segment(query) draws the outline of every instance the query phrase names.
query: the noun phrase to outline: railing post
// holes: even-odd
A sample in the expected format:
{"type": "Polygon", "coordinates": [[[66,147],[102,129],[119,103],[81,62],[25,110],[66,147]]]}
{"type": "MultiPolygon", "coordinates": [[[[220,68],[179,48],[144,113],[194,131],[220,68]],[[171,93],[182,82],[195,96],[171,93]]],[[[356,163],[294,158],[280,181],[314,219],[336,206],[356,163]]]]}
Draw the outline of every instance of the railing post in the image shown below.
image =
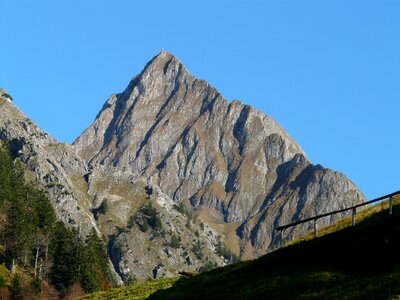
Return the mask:
{"type": "Polygon", "coordinates": [[[393,196],[391,196],[389,200],[389,215],[392,215],[393,201],[393,196]]]}
{"type": "Polygon", "coordinates": [[[352,226],[355,226],[356,222],[356,208],[353,208],[352,213],[352,226]]]}
{"type": "Polygon", "coordinates": [[[318,228],[317,219],[314,219],[314,237],[317,238],[318,238],[318,228]]]}

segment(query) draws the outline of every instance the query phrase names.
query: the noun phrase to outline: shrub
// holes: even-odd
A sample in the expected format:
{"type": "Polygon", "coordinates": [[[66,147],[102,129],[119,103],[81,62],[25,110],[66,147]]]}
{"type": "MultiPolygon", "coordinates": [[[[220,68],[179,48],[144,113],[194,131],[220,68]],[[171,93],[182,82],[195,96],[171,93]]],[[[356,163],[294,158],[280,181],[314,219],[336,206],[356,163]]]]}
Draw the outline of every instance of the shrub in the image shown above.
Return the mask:
{"type": "Polygon", "coordinates": [[[22,284],[20,275],[16,274],[15,274],[12,279],[10,289],[12,293],[12,299],[19,300],[19,299],[23,299],[23,295],[22,284]]]}
{"type": "Polygon", "coordinates": [[[216,247],[216,251],[218,255],[225,258],[225,259],[229,259],[230,257],[230,252],[228,248],[220,241],[219,241],[216,247]]]}
{"type": "Polygon", "coordinates": [[[136,216],[130,216],[128,220],[127,227],[130,229],[134,226],[136,222],[135,217],[136,216]]]}
{"type": "Polygon", "coordinates": [[[82,287],[81,287],[79,283],[75,283],[69,288],[67,296],[64,298],[62,299],[69,300],[76,299],[85,295],[86,294],[82,287]]]}
{"type": "Polygon", "coordinates": [[[202,272],[204,272],[218,267],[217,263],[215,262],[207,261],[206,264],[201,267],[200,267],[199,271],[202,272]]]}
{"type": "Polygon", "coordinates": [[[129,275],[129,277],[125,280],[126,284],[130,285],[136,283],[138,281],[136,277],[133,275],[129,275]]]}
{"type": "Polygon", "coordinates": [[[105,214],[108,212],[109,208],[109,202],[107,198],[104,198],[101,203],[97,210],[98,210],[98,213],[105,214]]]}
{"type": "Polygon", "coordinates": [[[226,247],[227,246],[220,241],[219,241],[216,247],[216,251],[218,255],[223,257],[231,263],[236,263],[240,261],[240,257],[235,254],[231,252],[231,250],[226,247]]]}
{"type": "Polygon", "coordinates": [[[187,219],[186,225],[185,223],[186,228],[190,229],[191,228],[191,224],[190,219],[187,219]]]}
{"type": "Polygon", "coordinates": [[[35,276],[31,281],[30,286],[30,288],[33,294],[36,295],[40,293],[41,291],[42,285],[42,281],[39,277],[35,276]]]}
{"type": "Polygon", "coordinates": [[[203,254],[201,248],[201,244],[199,240],[192,246],[192,251],[196,257],[200,260],[203,258],[203,254]]]}
{"type": "Polygon", "coordinates": [[[175,249],[179,248],[181,245],[181,238],[180,236],[176,236],[174,233],[171,237],[171,239],[170,246],[175,249]]]}
{"type": "Polygon", "coordinates": [[[181,202],[178,204],[174,204],[173,208],[177,211],[183,215],[187,216],[189,219],[193,219],[193,214],[189,211],[187,209],[183,203],[181,202]]]}
{"type": "Polygon", "coordinates": [[[158,215],[157,210],[149,203],[144,207],[139,210],[135,217],[131,217],[129,221],[128,222],[128,227],[130,228],[133,226],[134,222],[138,225],[140,230],[143,232],[147,232],[150,228],[155,231],[161,231],[162,229],[162,224],[161,220],[158,215]]]}
{"type": "Polygon", "coordinates": [[[72,193],[66,190],[62,192],[61,191],[61,195],[67,196],[72,194],[72,193]]]}
{"type": "Polygon", "coordinates": [[[148,225],[154,230],[160,230],[162,229],[162,225],[161,220],[158,215],[156,209],[149,203],[148,205],[143,208],[142,208],[141,212],[146,216],[148,225]]]}
{"type": "Polygon", "coordinates": [[[106,282],[107,283],[103,283],[103,287],[102,285],[103,291],[107,291],[111,289],[112,287],[112,285],[110,283],[106,282]]]}
{"type": "Polygon", "coordinates": [[[181,201],[181,203],[178,204],[180,205],[174,204],[173,208],[180,213],[184,215],[186,212],[186,210],[184,205],[181,201]]]}

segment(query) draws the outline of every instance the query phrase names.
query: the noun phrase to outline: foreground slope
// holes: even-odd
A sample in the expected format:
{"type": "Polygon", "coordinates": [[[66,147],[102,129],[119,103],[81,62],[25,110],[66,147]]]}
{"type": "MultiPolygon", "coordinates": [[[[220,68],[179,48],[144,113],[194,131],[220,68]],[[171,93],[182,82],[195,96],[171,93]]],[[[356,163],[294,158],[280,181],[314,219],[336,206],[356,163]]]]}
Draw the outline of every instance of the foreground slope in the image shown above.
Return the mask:
{"type": "Polygon", "coordinates": [[[218,269],[195,276],[190,279],[181,279],[172,288],[155,293],[150,299],[393,299],[400,294],[400,235],[400,202],[397,198],[397,204],[394,208],[394,214],[390,217],[386,209],[367,218],[354,227],[347,228],[330,234],[317,239],[296,244],[276,251],[256,260],[218,269]]]}
{"type": "MultiPolygon", "coordinates": [[[[120,170],[129,170],[148,179],[157,185],[175,201],[190,204],[197,209],[200,219],[220,232],[229,246],[244,257],[253,257],[277,246],[279,242],[279,236],[275,236],[274,228],[278,225],[332,210],[346,207],[364,201],[364,196],[354,184],[342,174],[310,163],[297,143],[269,116],[239,101],[229,102],[216,90],[206,82],[193,77],[178,59],[167,51],[163,51],[148,63],[142,72],[133,78],[124,92],[112,95],[104,105],[95,120],[74,143],[79,154],[92,165],[112,166],[120,170]]],[[[287,240],[299,235],[309,228],[307,224],[286,232],[287,240]]],[[[334,216],[328,223],[341,216],[334,216]]]]}

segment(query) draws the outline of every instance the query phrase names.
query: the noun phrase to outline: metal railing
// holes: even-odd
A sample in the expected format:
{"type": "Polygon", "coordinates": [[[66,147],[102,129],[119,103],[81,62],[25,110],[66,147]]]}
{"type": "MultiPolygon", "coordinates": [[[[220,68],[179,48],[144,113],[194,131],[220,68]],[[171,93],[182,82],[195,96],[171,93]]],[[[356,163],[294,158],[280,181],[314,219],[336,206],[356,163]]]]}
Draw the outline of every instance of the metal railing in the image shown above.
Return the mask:
{"type": "Polygon", "coordinates": [[[393,211],[393,196],[400,195],[400,191],[396,192],[392,193],[372,200],[355,205],[354,206],[338,210],[311,217],[278,227],[276,229],[277,231],[281,231],[281,235],[285,229],[307,222],[314,221],[314,238],[318,237],[318,225],[317,220],[321,218],[335,214],[340,213],[347,211],[352,210],[352,226],[355,226],[356,222],[356,214],[357,208],[376,202],[384,200],[389,199],[389,215],[391,215],[393,211]]]}

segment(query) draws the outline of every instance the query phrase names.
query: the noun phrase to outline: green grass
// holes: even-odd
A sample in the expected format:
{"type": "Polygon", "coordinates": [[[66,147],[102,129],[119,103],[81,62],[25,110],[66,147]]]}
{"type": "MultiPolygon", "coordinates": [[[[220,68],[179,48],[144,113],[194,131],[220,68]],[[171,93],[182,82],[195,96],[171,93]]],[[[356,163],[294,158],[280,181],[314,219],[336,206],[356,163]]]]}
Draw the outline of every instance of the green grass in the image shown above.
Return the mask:
{"type": "Polygon", "coordinates": [[[116,288],[111,289],[107,291],[101,292],[97,292],[83,297],[78,299],[92,300],[97,299],[105,299],[109,300],[114,299],[121,299],[138,300],[147,299],[150,295],[158,290],[169,288],[180,278],[175,276],[174,278],[170,278],[153,280],[149,280],[136,283],[126,287],[116,288]]]}
{"type": "MultiPolygon", "coordinates": [[[[356,224],[363,221],[367,218],[373,218],[373,216],[380,212],[385,211],[388,213],[389,205],[389,201],[384,201],[372,206],[365,208],[360,207],[357,211],[356,216],[356,224]]],[[[343,218],[337,222],[328,226],[322,228],[318,230],[319,236],[323,236],[343,229],[351,226],[352,222],[352,214],[351,216],[352,211],[349,211],[349,215],[343,218]]],[[[288,244],[289,245],[298,243],[303,241],[312,240],[314,237],[314,231],[310,231],[310,232],[306,234],[302,237],[288,244]]],[[[393,205],[395,206],[400,205],[400,196],[398,196],[393,198],[393,205]]]]}
{"type": "Polygon", "coordinates": [[[359,214],[358,223],[355,227],[349,227],[335,231],[346,226],[346,220],[325,229],[327,234],[317,239],[299,242],[273,252],[254,261],[244,262],[235,265],[217,269],[197,275],[191,278],[178,280],[171,289],[157,291],[149,299],[304,299],[398,299],[400,294],[400,204],[395,204],[393,216],[389,216],[387,210],[382,210],[386,204],[382,204],[367,209],[359,214]]]}
{"type": "Polygon", "coordinates": [[[9,285],[11,281],[11,277],[12,277],[11,273],[4,265],[0,264],[0,277],[2,277],[5,281],[6,285],[9,285]]]}

